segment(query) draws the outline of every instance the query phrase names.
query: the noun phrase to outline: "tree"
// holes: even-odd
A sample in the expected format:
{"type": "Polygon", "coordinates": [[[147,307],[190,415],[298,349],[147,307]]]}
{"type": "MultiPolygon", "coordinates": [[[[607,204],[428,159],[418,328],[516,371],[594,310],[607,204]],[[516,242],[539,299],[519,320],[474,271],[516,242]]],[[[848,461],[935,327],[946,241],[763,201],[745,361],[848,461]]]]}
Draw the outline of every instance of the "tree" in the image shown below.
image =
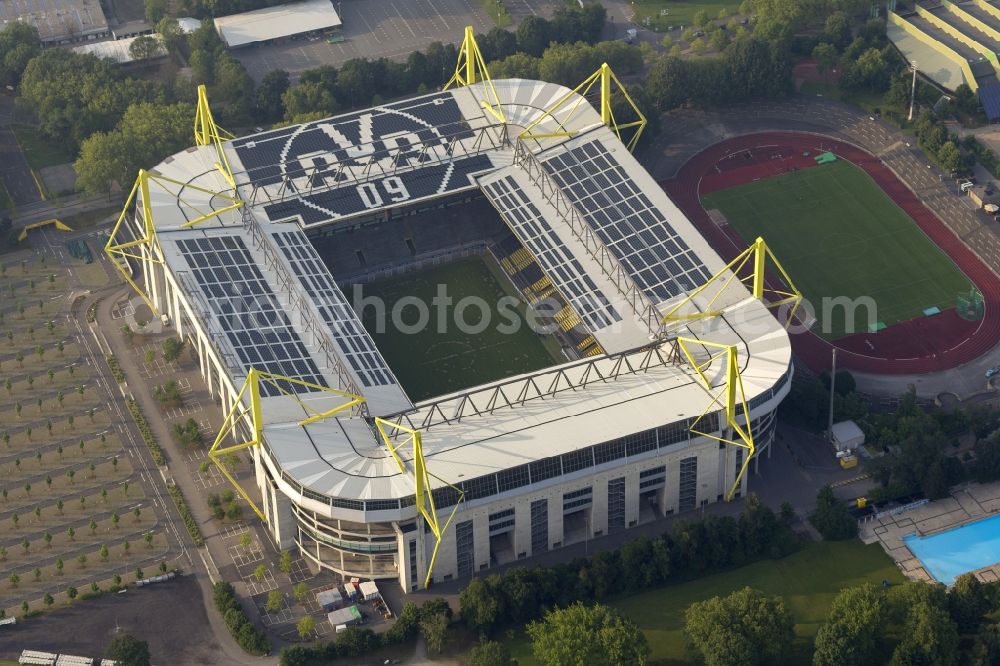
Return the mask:
{"type": "Polygon", "coordinates": [[[812,56],[816,63],[818,69],[821,73],[831,69],[836,66],[838,59],[838,53],[836,47],[829,43],[825,42],[821,42],[812,50],[812,56]]]}
{"type": "Polygon", "coordinates": [[[264,122],[274,122],[281,119],[284,110],[282,97],[290,85],[288,72],[277,69],[268,72],[263,78],[256,91],[256,107],[258,120],[264,122]]]}
{"type": "Polygon", "coordinates": [[[467,655],[465,662],[466,666],[511,666],[514,664],[508,651],[504,645],[495,641],[484,641],[472,648],[467,655]]]}
{"type": "Polygon", "coordinates": [[[144,13],[147,21],[152,24],[156,24],[162,20],[166,14],[168,9],[168,5],[167,0],[144,0],[144,13]]]}
{"type": "Polygon", "coordinates": [[[185,41],[185,36],[176,18],[170,17],[165,17],[156,22],[156,32],[160,37],[168,53],[173,54],[177,54],[181,46],[185,41]]]}
{"type": "Polygon", "coordinates": [[[190,119],[193,113],[193,106],[185,103],[157,105],[143,102],[130,105],[113,131],[97,133],[82,143],[79,157],[74,165],[78,175],[78,184],[87,191],[93,193],[106,193],[114,182],[125,188],[134,178],[139,169],[150,164],[154,164],[185,147],[190,141],[190,119]]]}
{"type": "Polygon", "coordinates": [[[265,578],[267,571],[267,567],[263,564],[259,564],[255,569],[253,573],[254,577],[259,581],[261,581],[265,578]]]}
{"type": "Polygon", "coordinates": [[[472,630],[482,634],[488,634],[499,623],[502,616],[501,595],[498,590],[500,581],[498,576],[489,576],[484,578],[477,577],[472,579],[466,587],[460,594],[460,606],[462,610],[462,617],[472,630]]]}
{"type": "Polygon", "coordinates": [[[449,624],[448,616],[442,612],[436,613],[422,614],[419,625],[423,637],[430,653],[440,654],[443,648],[449,624]]]}
{"type": "Polygon", "coordinates": [[[150,656],[147,642],[138,639],[127,633],[120,633],[115,636],[105,651],[105,656],[110,659],[115,660],[119,666],[150,666],[150,656]]]}
{"type": "Polygon", "coordinates": [[[50,607],[54,604],[54,599],[50,593],[46,592],[43,597],[43,603],[46,607],[50,607]]]}
{"type": "Polygon", "coordinates": [[[817,504],[815,513],[810,516],[810,521],[822,535],[825,540],[841,540],[851,538],[857,534],[857,523],[850,515],[845,504],[837,499],[829,485],[821,487],[817,497],[817,504]]]}
{"type": "Polygon", "coordinates": [[[285,603],[284,595],[278,590],[273,590],[268,593],[266,604],[266,610],[269,612],[275,612],[280,610],[284,607],[285,603]]]}
{"type": "Polygon", "coordinates": [[[938,160],[943,170],[947,172],[953,172],[958,171],[962,164],[962,157],[960,152],[955,143],[951,141],[946,141],[939,149],[937,155],[938,160]]]}
{"type": "Polygon", "coordinates": [[[604,605],[585,606],[579,602],[571,606],[547,612],[543,621],[530,623],[526,629],[532,641],[533,654],[545,666],[559,666],[570,664],[621,666],[630,665],[645,666],[649,650],[644,634],[633,624],[604,605]]]}
{"type": "Polygon", "coordinates": [[[69,586],[66,591],[67,596],[70,600],[74,600],[78,595],[78,591],[74,586],[69,586]]]}
{"type": "Polygon", "coordinates": [[[279,560],[279,570],[283,573],[290,574],[292,569],[292,560],[291,553],[287,551],[282,551],[279,560]]]}
{"type": "Polygon", "coordinates": [[[851,43],[852,39],[852,34],[850,20],[846,13],[842,11],[835,11],[826,18],[821,39],[839,49],[843,49],[851,43]]]}
{"type": "Polygon", "coordinates": [[[184,341],[176,338],[167,338],[163,343],[162,347],[163,353],[163,360],[168,363],[172,363],[178,359],[184,349],[184,341]]]}
{"type": "Polygon", "coordinates": [[[9,21],[0,33],[0,76],[4,85],[17,86],[28,62],[37,55],[40,49],[40,39],[36,28],[28,23],[16,21],[9,21]]]}
{"type": "Polygon", "coordinates": [[[919,664],[932,664],[936,666],[952,666],[958,663],[959,641],[958,631],[955,624],[944,610],[926,602],[921,602],[910,608],[902,639],[893,653],[891,661],[892,666],[909,666],[919,664]]]}
{"type": "Polygon", "coordinates": [[[135,60],[139,61],[152,58],[162,53],[162,45],[159,39],[150,35],[142,35],[135,38],[129,47],[129,54],[135,60]]]}
{"type": "Polygon", "coordinates": [[[300,603],[304,602],[308,598],[309,594],[309,589],[307,584],[304,581],[297,584],[293,587],[293,594],[296,600],[300,603]]]}
{"type": "Polygon", "coordinates": [[[960,632],[966,634],[976,633],[984,617],[992,608],[989,589],[972,574],[967,573],[958,577],[948,592],[948,608],[950,616],[955,622],[960,632]]]}
{"type": "Polygon", "coordinates": [[[843,589],[833,600],[827,622],[821,626],[816,636],[813,666],[866,666],[877,661],[878,648],[887,619],[888,611],[884,594],[871,583],[856,587],[843,589]]]}
{"type": "Polygon", "coordinates": [[[520,50],[529,55],[539,57],[549,45],[553,38],[550,23],[543,18],[536,16],[527,16],[519,25],[516,33],[518,46],[520,50]]]}
{"type": "Polygon", "coordinates": [[[316,624],[315,619],[311,616],[307,615],[298,621],[297,626],[296,624],[297,631],[301,639],[306,639],[315,629],[316,624]]]}

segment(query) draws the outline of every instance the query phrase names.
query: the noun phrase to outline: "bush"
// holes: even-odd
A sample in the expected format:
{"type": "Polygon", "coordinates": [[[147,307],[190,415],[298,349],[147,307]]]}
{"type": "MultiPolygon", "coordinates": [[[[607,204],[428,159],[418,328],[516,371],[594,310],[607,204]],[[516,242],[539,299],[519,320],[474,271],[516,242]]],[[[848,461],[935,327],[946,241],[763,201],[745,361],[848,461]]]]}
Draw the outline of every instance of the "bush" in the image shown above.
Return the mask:
{"type": "Polygon", "coordinates": [[[158,466],[162,466],[166,464],[165,458],[162,450],[156,441],[147,422],[138,405],[135,401],[128,399],[127,406],[134,420],[140,431],[144,441],[154,461],[158,466]]]}
{"type": "Polygon", "coordinates": [[[236,597],[235,591],[232,585],[225,581],[220,581],[213,587],[213,595],[215,607],[223,617],[226,624],[231,634],[240,646],[248,653],[256,655],[266,654],[270,652],[271,644],[265,633],[256,628],[250,621],[236,597]]]}
{"type": "Polygon", "coordinates": [[[857,533],[857,522],[849,513],[845,504],[836,499],[831,488],[827,485],[820,489],[817,498],[817,505],[816,512],[810,517],[810,521],[822,535],[825,540],[842,540],[853,538],[857,533]]]}
{"type": "Polygon", "coordinates": [[[199,547],[204,546],[204,540],[197,522],[194,517],[180,489],[175,484],[168,484],[167,489],[173,501],[177,508],[188,531],[194,541],[199,547]]]}
{"type": "Polygon", "coordinates": [[[125,377],[116,357],[113,355],[108,355],[106,358],[107,363],[117,383],[121,384],[125,383],[125,377]]]}

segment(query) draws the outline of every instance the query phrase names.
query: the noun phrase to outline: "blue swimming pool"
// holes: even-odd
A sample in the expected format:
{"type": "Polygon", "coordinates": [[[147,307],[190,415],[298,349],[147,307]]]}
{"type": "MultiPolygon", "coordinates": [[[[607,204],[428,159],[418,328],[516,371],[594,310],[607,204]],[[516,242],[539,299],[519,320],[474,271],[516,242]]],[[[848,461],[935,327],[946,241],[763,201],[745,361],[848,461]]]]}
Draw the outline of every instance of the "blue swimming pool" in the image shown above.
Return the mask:
{"type": "Polygon", "coordinates": [[[1000,514],[926,537],[921,537],[914,534],[904,537],[904,541],[914,555],[920,559],[930,574],[939,582],[950,585],[961,574],[995,564],[1000,561],[1000,514]]]}

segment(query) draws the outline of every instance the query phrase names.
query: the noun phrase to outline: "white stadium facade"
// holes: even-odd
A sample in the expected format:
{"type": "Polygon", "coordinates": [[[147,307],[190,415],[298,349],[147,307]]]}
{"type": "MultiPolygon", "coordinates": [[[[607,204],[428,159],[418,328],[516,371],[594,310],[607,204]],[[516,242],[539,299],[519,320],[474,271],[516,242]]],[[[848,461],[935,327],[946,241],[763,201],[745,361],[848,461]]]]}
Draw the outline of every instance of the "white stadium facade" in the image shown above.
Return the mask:
{"type": "MultiPolygon", "coordinates": [[[[216,142],[206,102],[199,144],[144,172],[108,248],[151,304],[195,350],[204,379],[232,428],[221,433],[215,449],[233,446],[253,458],[253,478],[236,479],[280,549],[296,548],[313,566],[360,578],[395,579],[407,591],[480,571],[744,493],[750,456],[760,457],[773,440],[776,408],[788,391],[792,368],[788,334],[770,307],[732,272],[627,149],[600,109],[563,86],[528,80],[486,80],[345,115],[216,142]],[[342,247],[351,233],[391,235],[394,224],[426,225],[438,257],[447,255],[449,238],[469,249],[462,209],[491,210],[498,214],[506,242],[562,306],[559,319],[581,344],[564,347],[565,362],[542,370],[415,402],[409,398],[348,302],[337,268],[313,243],[342,247]],[[696,291],[715,275],[720,289],[696,291]]],[[[391,270],[407,269],[381,240],[367,254],[385,245],[391,270]]]]}

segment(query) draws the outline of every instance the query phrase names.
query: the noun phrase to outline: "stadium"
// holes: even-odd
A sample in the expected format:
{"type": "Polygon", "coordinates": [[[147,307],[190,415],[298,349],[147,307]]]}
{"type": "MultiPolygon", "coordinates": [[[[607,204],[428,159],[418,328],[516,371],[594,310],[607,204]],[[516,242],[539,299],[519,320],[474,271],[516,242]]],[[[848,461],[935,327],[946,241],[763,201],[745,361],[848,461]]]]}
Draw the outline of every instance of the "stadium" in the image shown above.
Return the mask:
{"type": "Polygon", "coordinates": [[[575,90],[540,81],[490,79],[468,28],[454,79],[444,90],[326,119],[234,139],[215,126],[202,88],[195,128],[196,145],[141,173],[106,249],[129,282],[196,352],[203,377],[226,417],[209,455],[259,516],[279,549],[296,548],[315,566],[346,576],[393,580],[411,591],[746,493],[748,469],[773,441],[776,407],[787,393],[792,370],[790,342],[783,322],[801,298],[761,238],[726,264],[629,152],[645,121],[606,65],[575,90]],[[481,325],[498,313],[480,308],[471,332],[378,330],[387,310],[414,324],[415,305],[444,286],[460,299],[515,302],[512,312],[537,326],[508,333],[481,325]],[[254,477],[236,478],[223,460],[233,453],[253,456],[254,477]],[[359,299],[383,302],[383,312],[359,299]],[[620,119],[629,107],[637,120],[620,119]]]}

